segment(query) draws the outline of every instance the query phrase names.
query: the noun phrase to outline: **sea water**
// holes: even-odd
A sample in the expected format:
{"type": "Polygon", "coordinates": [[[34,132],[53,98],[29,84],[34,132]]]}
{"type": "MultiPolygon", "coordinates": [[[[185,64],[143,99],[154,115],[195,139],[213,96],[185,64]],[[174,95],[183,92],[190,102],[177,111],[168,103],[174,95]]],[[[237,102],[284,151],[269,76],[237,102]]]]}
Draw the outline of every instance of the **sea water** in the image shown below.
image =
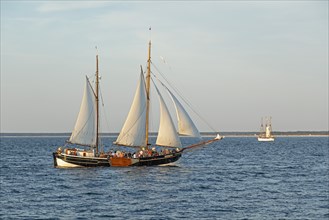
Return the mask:
{"type": "MultiPolygon", "coordinates": [[[[160,167],[123,167],[59,169],[53,167],[52,152],[64,143],[67,137],[1,137],[1,149],[0,162],[1,174],[0,219],[167,219],[329,219],[329,156],[328,137],[278,137],[273,143],[257,142],[256,138],[226,138],[216,143],[184,154],[175,166],[160,167]]],[[[106,151],[114,138],[102,138],[106,151]]],[[[184,145],[189,144],[192,139],[183,138],[184,145]]]]}

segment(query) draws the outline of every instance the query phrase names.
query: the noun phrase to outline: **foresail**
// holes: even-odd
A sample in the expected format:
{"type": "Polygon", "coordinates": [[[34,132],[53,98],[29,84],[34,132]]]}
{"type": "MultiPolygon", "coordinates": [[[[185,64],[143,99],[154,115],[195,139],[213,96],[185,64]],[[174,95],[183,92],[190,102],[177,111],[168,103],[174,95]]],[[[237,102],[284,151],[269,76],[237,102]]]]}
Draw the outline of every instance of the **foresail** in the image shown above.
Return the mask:
{"type": "Polygon", "coordinates": [[[182,105],[178,100],[172,93],[169,89],[166,88],[171,97],[175,107],[176,111],[177,118],[178,122],[178,130],[179,134],[184,135],[201,138],[201,136],[198,130],[190,117],[182,105]]]}
{"type": "Polygon", "coordinates": [[[86,82],[83,96],[79,114],[76,123],[69,140],[70,143],[85,145],[91,146],[95,146],[97,137],[96,130],[96,102],[95,95],[87,77],[86,78],[86,82]]]}
{"type": "Polygon", "coordinates": [[[146,94],[145,82],[143,73],[141,73],[139,83],[137,87],[133,102],[130,109],[129,113],[122,129],[115,143],[115,144],[129,146],[146,146],[145,140],[146,132],[146,103],[147,99],[146,94]]]}
{"type": "Polygon", "coordinates": [[[176,147],[182,147],[181,142],[177,133],[173,122],[167,107],[160,93],[156,87],[159,96],[160,104],[160,122],[157,140],[156,139],[156,144],[161,146],[176,147]]]}

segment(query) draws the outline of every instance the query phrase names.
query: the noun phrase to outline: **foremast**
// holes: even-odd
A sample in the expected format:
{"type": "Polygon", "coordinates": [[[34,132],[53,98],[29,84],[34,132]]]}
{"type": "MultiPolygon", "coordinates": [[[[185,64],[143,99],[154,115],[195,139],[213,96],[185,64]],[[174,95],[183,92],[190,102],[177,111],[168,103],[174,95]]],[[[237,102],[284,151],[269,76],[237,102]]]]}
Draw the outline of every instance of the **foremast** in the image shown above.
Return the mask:
{"type": "Polygon", "coordinates": [[[262,116],[261,121],[260,134],[260,136],[264,134],[262,133],[265,133],[264,123],[263,118],[262,116]]]}
{"type": "Polygon", "coordinates": [[[146,106],[146,123],[145,130],[146,128],[145,137],[146,148],[148,147],[149,143],[148,141],[149,137],[149,117],[150,99],[150,87],[151,69],[151,40],[149,41],[148,56],[147,65],[146,82],[146,95],[147,99],[146,106]]]}

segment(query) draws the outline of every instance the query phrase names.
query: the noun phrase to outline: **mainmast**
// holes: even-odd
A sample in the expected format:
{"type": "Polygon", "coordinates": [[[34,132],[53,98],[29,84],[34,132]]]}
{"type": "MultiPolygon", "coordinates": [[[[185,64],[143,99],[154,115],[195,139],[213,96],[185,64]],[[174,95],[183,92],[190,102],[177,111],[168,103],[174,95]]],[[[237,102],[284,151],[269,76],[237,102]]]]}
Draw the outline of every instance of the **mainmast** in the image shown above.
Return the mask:
{"type": "Polygon", "coordinates": [[[96,80],[95,84],[96,90],[95,94],[96,98],[96,155],[98,155],[98,151],[99,137],[99,77],[98,60],[98,53],[96,56],[96,80]]]}
{"type": "Polygon", "coordinates": [[[148,146],[149,130],[149,116],[150,98],[150,78],[151,72],[150,68],[151,60],[151,39],[149,42],[148,55],[148,59],[147,63],[148,63],[147,67],[146,84],[147,101],[146,106],[146,134],[145,139],[146,147],[148,146]]]}

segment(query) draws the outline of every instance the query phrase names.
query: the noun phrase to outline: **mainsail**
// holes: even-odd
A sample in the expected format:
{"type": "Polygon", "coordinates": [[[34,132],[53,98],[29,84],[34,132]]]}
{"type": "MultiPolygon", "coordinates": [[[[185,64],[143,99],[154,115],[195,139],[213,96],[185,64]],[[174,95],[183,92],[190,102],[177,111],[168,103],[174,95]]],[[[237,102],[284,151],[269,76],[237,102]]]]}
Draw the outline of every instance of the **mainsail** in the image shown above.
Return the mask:
{"type": "Polygon", "coordinates": [[[96,119],[96,98],[90,83],[86,76],[86,82],[83,96],[79,114],[76,123],[69,140],[70,143],[84,145],[92,146],[96,146],[97,134],[96,128],[97,124],[96,119]]]}
{"type": "Polygon", "coordinates": [[[198,130],[190,117],[182,105],[178,100],[172,93],[168,88],[166,88],[171,97],[175,107],[176,111],[177,118],[178,122],[178,130],[179,134],[184,135],[201,138],[201,136],[198,130]]]}
{"type": "Polygon", "coordinates": [[[139,82],[136,91],[135,96],[128,115],[123,127],[115,143],[115,144],[129,146],[146,146],[145,140],[146,132],[146,99],[147,101],[146,93],[145,82],[143,73],[141,73],[139,82]]]}
{"type": "MultiPolygon", "coordinates": [[[[148,126],[149,122],[149,113],[150,81],[151,77],[150,64],[151,64],[150,55],[151,42],[149,42],[149,49],[148,66],[146,74],[146,81],[142,70],[136,91],[135,96],[126,120],[120,133],[115,143],[113,144],[136,147],[146,147],[149,145],[148,138],[149,130],[148,126]]],[[[180,142],[179,134],[189,136],[201,138],[201,136],[198,130],[183,106],[168,88],[159,80],[162,85],[166,88],[175,106],[178,123],[178,133],[176,129],[168,109],[160,92],[154,83],[155,88],[159,96],[160,108],[160,120],[158,134],[156,142],[156,145],[166,147],[182,147],[181,140],[180,142]]]]}
{"type": "Polygon", "coordinates": [[[156,87],[159,96],[160,104],[160,122],[157,140],[156,144],[160,146],[175,147],[182,147],[181,142],[177,133],[173,122],[167,107],[160,93],[156,87]]]}

